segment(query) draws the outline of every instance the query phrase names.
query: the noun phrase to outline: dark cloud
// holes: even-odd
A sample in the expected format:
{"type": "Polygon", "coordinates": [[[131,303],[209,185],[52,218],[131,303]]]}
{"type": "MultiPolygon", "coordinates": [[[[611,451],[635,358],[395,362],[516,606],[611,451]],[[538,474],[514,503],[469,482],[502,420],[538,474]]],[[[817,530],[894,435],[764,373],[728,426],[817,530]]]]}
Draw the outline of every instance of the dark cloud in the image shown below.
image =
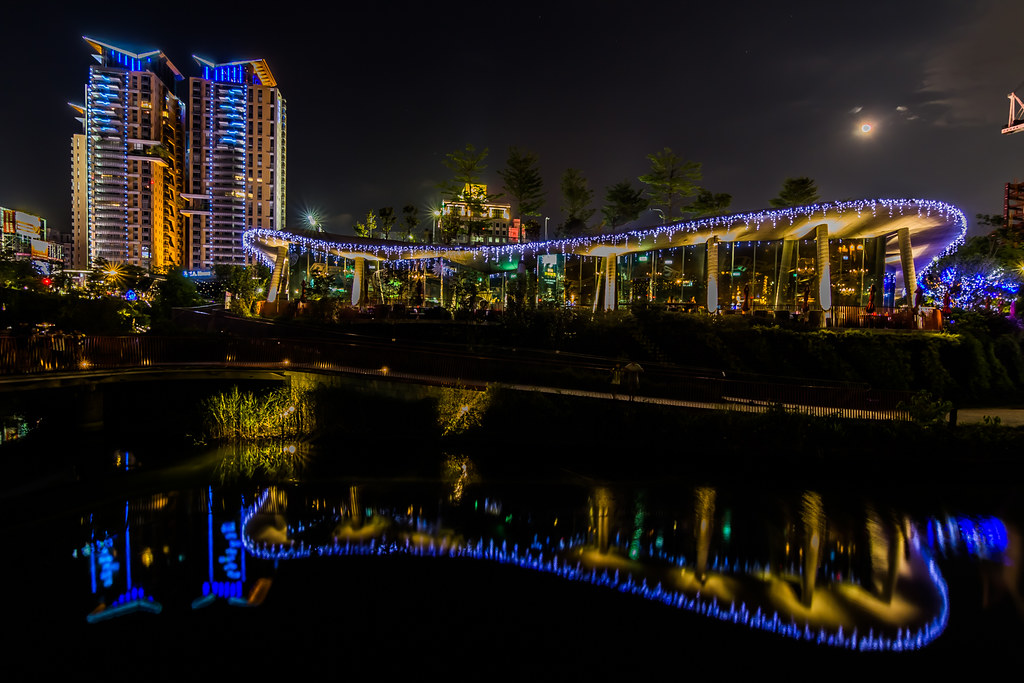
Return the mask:
{"type": "Polygon", "coordinates": [[[925,103],[935,108],[937,115],[933,121],[940,125],[998,125],[1005,116],[1007,103],[1001,101],[1009,91],[1024,80],[1024,62],[1021,58],[1021,39],[1024,28],[1024,3],[1001,0],[982,0],[966,5],[971,8],[964,22],[935,37],[935,42],[924,63],[922,83],[918,93],[926,98],[925,103]]]}

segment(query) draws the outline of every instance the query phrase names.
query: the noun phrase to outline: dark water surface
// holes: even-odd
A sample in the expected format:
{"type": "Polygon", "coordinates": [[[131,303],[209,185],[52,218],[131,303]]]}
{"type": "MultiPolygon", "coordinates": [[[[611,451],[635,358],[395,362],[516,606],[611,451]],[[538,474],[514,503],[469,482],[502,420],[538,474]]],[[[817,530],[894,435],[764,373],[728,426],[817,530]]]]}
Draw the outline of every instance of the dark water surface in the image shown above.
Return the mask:
{"type": "MultiPolygon", "coordinates": [[[[480,452],[376,452],[373,467],[349,458],[343,444],[310,452],[313,476],[274,485],[239,483],[215,468],[225,453],[113,448],[100,438],[83,444],[73,466],[50,467],[45,477],[6,487],[1,501],[7,545],[5,669],[24,677],[58,671],[93,680],[211,678],[215,675],[323,673],[333,677],[441,672],[457,679],[652,676],[778,671],[793,675],[810,666],[866,675],[900,671],[941,671],[952,662],[999,663],[1022,645],[1021,520],[1017,481],[981,496],[914,496],[913,501],[871,500],[845,491],[671,479],[605,483],[560,468],[504,471],[480,452]]],[[[42,447],[5,452],[6,457],[57,457],[42,447]]]]}

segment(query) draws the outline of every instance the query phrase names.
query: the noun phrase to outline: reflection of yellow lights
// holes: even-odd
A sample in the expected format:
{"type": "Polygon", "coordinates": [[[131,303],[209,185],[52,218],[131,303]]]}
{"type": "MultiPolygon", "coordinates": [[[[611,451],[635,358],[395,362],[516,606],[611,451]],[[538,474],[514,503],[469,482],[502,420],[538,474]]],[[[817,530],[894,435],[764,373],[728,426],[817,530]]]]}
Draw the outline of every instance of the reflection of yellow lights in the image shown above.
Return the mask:
{"type": "Polygon", "coordinates": [[[148,567],[152,565],[153,561],[153,553],[151,548],[147,547],[142,552],[141,557],[141,561],[144,567],[148,567]]]}

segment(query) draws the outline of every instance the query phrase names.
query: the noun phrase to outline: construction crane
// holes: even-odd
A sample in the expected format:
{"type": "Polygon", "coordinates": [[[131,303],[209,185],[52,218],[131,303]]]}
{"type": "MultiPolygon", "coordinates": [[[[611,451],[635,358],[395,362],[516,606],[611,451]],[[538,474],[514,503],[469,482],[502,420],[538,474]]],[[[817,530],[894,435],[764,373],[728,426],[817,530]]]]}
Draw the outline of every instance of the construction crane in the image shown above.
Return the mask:
{"type": "MultiPolygon", "coordinates": [[[[1001,130],[1002,134],[1012,134],[1024,131],[1024,102],[1017,96],[1015,92],[1010,92],[1007,97],[1010,101],[1009,109],[1008,124],[1001,130]]],[[[1015,90],[1021,89],[1020,85],[1015,90]]]]}

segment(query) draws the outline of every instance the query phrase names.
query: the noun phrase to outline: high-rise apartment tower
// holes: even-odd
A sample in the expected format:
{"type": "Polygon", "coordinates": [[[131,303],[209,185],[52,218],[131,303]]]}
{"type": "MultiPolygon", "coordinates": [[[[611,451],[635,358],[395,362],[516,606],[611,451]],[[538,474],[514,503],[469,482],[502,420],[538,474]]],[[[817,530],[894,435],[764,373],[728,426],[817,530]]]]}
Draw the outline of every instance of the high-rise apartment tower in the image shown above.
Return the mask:
{"type": "Polygon", "coordinates": [[[98,63],[90,67],[83,105],[74,105],[81,114],[83,133],[72,140],[72,214],[76,267],[91,267],[98,258],[157,270],[182,265],[184,258],[184,227],[179,209],[184,161],[184,108],[175,91],[183,77],[166,56],[158,51],[136,53],[85,37],[98,63]]]}
{"type": "Polygon", "coordinates": [[[85,37],[98,63],[90,68],[83,105],[73,105],[80,112],[83,132],[72,139],[72,228],[76,268],[91,268],[98,258],[157,270],[175,267],[207,269],[219,264],[244,265],[246,260],[241,241],[243,231],[252,227],[285,228],[286,113],[284,100],[265,60],[248,60],[218,64],[196,57],[201,76],[191,77],[184,91],[184,77],[161,51],[135,53],[85,37]]]}
{"type": "Polygon", "coordinates": [[[243,231],[249,228],[283,229],[285,225],[286,135],[286,103],[265,60],[247,60],[218,64],[195,56],[203,75],[189,79],[187,124],[188,138],[188,160],[187,191],[182,195],[186,202],[187,262],[192,269],[206,269],[218,264],[244,265],[246,261],[241,239],[243,231]]]}

